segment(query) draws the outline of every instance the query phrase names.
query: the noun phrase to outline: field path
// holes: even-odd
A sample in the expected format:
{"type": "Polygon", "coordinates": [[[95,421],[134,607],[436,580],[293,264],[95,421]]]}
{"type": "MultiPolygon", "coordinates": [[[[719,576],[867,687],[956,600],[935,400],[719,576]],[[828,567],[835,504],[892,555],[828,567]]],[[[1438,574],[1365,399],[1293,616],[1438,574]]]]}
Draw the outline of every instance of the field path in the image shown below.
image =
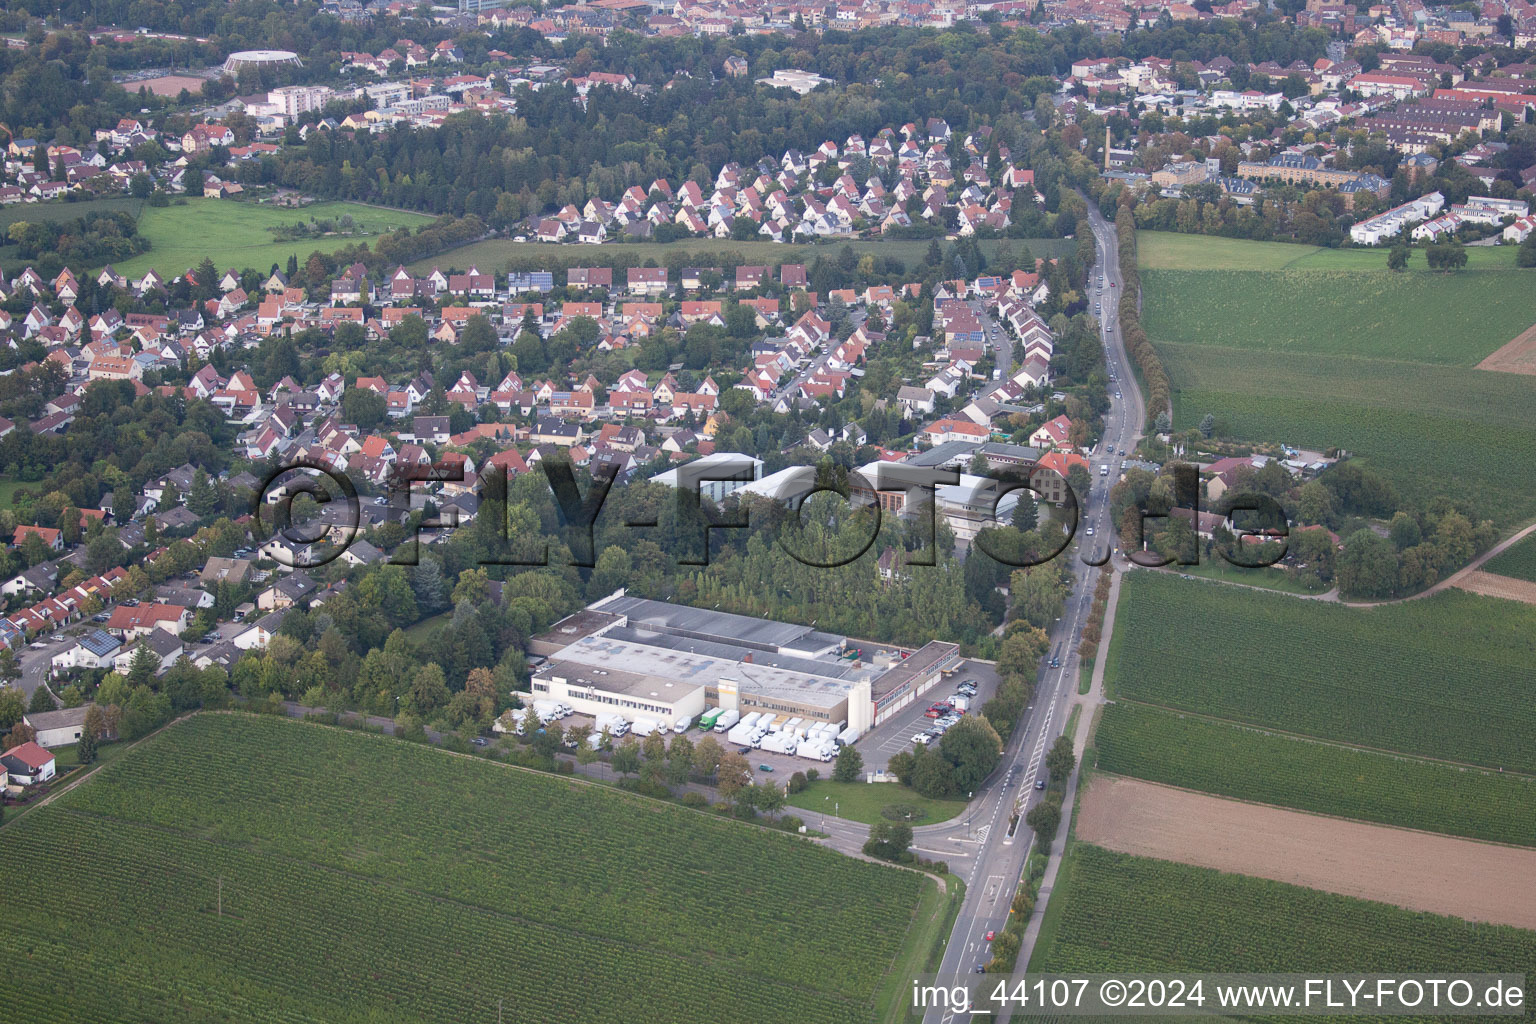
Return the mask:
{"type": "Polygon", "coordinates": [[[1502,598],[1536,605],[1536,583],[1477,570],[1467,574],[1456,584],[1461,588],[1480,595],[1502,598]]]}
{"type": "Polygon", "coordinates": [[[1096,775],[1083,796],[1076,831],[1077,839],[1116,851],[1233,872],[1439,914],[1530,929],[1536,928],[1536,851],[1236,801],[1103,773],[1096,775]]]}

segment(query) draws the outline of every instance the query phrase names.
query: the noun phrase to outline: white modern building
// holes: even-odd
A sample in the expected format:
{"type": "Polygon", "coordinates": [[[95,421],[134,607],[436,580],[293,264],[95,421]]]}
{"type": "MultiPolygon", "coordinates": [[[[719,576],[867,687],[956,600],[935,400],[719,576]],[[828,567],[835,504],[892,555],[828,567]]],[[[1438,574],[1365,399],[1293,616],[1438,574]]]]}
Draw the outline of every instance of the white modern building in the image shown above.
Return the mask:
{"type": "Polygon", "coordinates": [[[693,490],[718,504],[728,495],[762,479],[763,460],[740,453],[716,452],[666,471],[651,478],[653,482],[675,488],[681,487],[693,490]]]}
{"type": "Polygon", "coordinates": [[[1350,234],[1353,241],[1361,245],[1377,245],[1394,238],[1402,232],[1404,228],[1421,222],[1433,217],[1444,207],[1445,198],[1440,192],[1433,192],[1357,223],[1350,228],[1350,234]]]}

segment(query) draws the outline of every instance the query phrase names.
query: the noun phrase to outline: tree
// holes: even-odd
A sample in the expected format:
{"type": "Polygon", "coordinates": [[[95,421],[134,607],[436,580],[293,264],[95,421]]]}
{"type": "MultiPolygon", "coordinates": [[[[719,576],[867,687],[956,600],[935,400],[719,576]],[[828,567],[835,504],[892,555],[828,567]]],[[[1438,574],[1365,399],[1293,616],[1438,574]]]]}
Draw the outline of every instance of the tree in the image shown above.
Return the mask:
{"type": "Polygon", "coordinates": [[[1026,490],[1020,490],[1015,492],[1017,499],[1012,516],[1011,525],[1021,532],[1027,532],[1035,529],[1038,524],[1038,507],[1032,493],[1026,490]]]}
{"type": "Polygon", "coordinates": [[[11,686],[5,686],[0,692],[0,729],[9,728],[21,719],[26,710],[26,697],[24,693],[19,687],[11,686]]]}
{"type": "Polygon", "coordinates": [[[614,770],[624,776],[638,772],[640,767],[640,747],[632,736],[614,751],[611,764],[614,770]]]}
{"type": "Polygon", "coordinates": [[[1295,513],[1299,522],[1306,524],[1332,525],[1334,518],[1331,492],[1320,482],[1313,480],[1302,486],[1298,492],[1295,513]]]}
{"type": "Polygon", "coordinates": [[[945,732],[939,742],[940,752],[953,767],[953,781],[957,790],[969,792],[975,790],[996,767],[1001,757],[1003,745],[998,733],[983,715],[967,715],[945,732]]]}
{"type": "Polygon", "coordinates": [[[1199,424],[1199,429],[1202,436],[1207,439],[1213,437],[1215,426],[1215,416],[1211,413],[1207,413],[1202,418],[1199,424]]]}
{"type": "Polygon", "coordinates": [[[1516,254],[1516,266],[1523,268],[1536,268],[1536,230],[1532,230],[1521,243],[1516,254]]]}
{"type": "Polygon", "coordinates": [[[851,745],[845,745],[838,753],[832,774],[832,780],[838,782],[857,782],[862,774],[863,770],[863,764],[862,755],[851,745]]]}
{"type": "Polygon", "coordinates": [[[872,826],[869,837],[863,847],[863,852],[869,856],[900,863],[909,859],[909,851],[913,836],[911,827],[904,823],[881,821],[872,826]]]}
{"type": "Polygon", "coordinates": [[[21,669],[13,651],[8,647],[0,647],[0,686],[9,686],[22,675],[21,669]]]}
{"type": "Polygon", "coordinates": [[[1411,251],[1406,245],[1399,244],[1392,247],[1389,253],[1387,263],[1388,269],[1394,271],[1401,271],[1407,268],[1411,251]]]}
{"type": "Polygon", "coordinates": [[[1422,531],[1416,519],[1406,511],[1400,510],[1394,514],[1389,526],[1389,538],[1399,552],[1419,545],[1422,540],[1422,531]]]}
{"type": "Polygon", "coordinates": [[[195,473],[191,488],[188,493],[187,508],[201,519],[210,516],[217,508],[218,496],[206,472],[199,467],[195,473]]]}
{"type": "Polygon", "coordinates": [[[1363,527],[1348,538],[1337,560],[1335,572],[1341,591],[1347,595],[1376,598],[1390,596],[1397,587],[1399,569],[1397,556],[1392,544],[1369,529],[1363,527]]]}
{"type": "Polygon", "coordinates": [[[77,758],[80,764],[87,765],[94,763],[97,758],[97,737],[88,731],[83,730],[77,744],[77,758]]]}
{"type": "Polygon", "coordinates": [[[739,754],[731,753],[723,756],[719,762],[717,786],[722,797],[733,804],[736,799],[752,783],[752,771],[746,759],[739,754]]]}
{"type": "Polygon", "coordinates": [[[911,787],[917,794],[934,799],[950,798],[956,791],[953,765],[937,751],[929,747],[914,753],[915,763],[911,773],[911,787]]]}
{"type": "Polygon", "coordinates": [[[1051,843],[1060,824],[1061,816],[1061,806],[1056,800],[1048,798],[1035,806],[1026,814],[1025,823],[1033,830],[1043,847],[1051,843]]]}
{"type": "Polygon", "coordinates": [[[725,753],[719,743],[712,735],[706,735],[695,746],[693,752],[693,768],[701,777],[713,777],[718,771],[725,753]]]}
{"type": "Polygon", "coordinates": [[[55,710],[55,704],[46,686],[40,684],[33,693],[28,706],[28,713],[33,714],[51,711],[55,710]]]}
{"type": "Polygon", "coordinates": [[[1046,756],[1045,763],[1051,783],[1059,787],[1063,787],[1077,764],[1071,739],[1065,734],[1056,739],[1046,756]]]}

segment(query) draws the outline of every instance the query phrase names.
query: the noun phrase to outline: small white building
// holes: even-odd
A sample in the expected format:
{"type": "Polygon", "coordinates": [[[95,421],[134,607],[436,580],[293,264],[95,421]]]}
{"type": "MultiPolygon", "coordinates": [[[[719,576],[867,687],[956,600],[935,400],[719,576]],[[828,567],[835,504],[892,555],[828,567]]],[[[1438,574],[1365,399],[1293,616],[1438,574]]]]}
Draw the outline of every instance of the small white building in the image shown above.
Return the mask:
{"type": "Polygon", "coordinates": [[[46,749],[69,745],[78,742],[81,737],[85,715],[93,703],[79,707],[36,713],[27,713],[22,719],[35,730],[37,744],[46,749]]]}

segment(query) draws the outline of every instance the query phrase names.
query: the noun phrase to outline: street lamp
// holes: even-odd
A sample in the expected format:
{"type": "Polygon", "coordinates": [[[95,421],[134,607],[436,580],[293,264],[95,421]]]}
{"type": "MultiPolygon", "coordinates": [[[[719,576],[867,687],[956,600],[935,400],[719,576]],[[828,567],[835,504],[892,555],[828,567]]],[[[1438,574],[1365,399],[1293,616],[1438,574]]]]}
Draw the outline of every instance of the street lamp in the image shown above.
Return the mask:
{"type": "Polygon", "coordinates": [[[821,830],[824,831],[825,821],[825,803],[830,800],[830,795],[824,796],[824,801],[821,818],[821,830]]]}
{"type": "Polygon", "coordinates": [[[968,801],[967,818],[967,838],[971,838],[971,829],[974,805],[970,802],[973,796],[973,791],[968,791],[967,797],[968,801]]]}

